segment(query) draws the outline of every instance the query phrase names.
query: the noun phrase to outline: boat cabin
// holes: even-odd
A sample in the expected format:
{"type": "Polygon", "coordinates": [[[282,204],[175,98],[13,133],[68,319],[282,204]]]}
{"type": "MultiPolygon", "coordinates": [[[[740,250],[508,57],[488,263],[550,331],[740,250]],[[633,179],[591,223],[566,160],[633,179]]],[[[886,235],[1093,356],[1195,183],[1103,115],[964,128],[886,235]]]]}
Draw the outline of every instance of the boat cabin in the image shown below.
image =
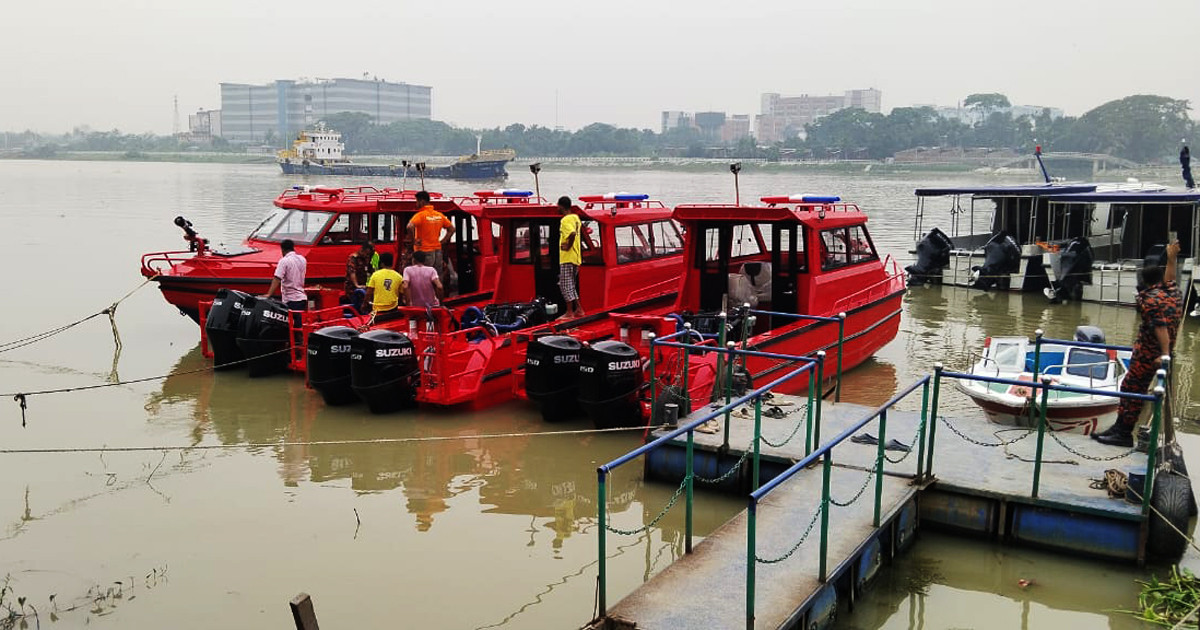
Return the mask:
{"type": "MultiPolygon", "coordinates": [[[[1179,239],[1181,249],[1178,259],[1179,282],[1182,290],[1196,282],[1195,266],[1200,242],[1200,192],[1190,191],[1142,190],[1138,191],[1118,190],[1055,195],[1046,198],[1052,210],[1061,214],[1099,215],[1108,217],[1108,231],[1089,238],[1090,255],[1086,259],[1088,269],[1077,269],[1074,273],[1089,273],[1088,283],[1080,287],[1080,296],[1082,300],[1135,304],[1137,277],[1144,258],[1152,254],[1161,254],[1170,240],[1179,239]]],[[[1058,250],[1049,253],[1052,263],[1059,263],[1058,250]]],[[[1054,272],[1070,273],[1055,267],[1054,272]]]]}
{"type": "MultiPolygon", "coordinates": [[[[290,190],[276,198],[277,210],[257,228],[247,241],[278,241],[292,237],[299,252],[308,256],[309,277],[344,276],[347,257],[365,242],[375,242],[378,253],[391,252],[395,256],[397,269],[408,265],[411,248],[407,235],[407,224],[419,209],[415,196],[416,191],[376,190],[369,187],[351,189],[325,188],[290,190]]],[[[466,294],[490,289],[495,277],[495,243],[491,229],[481,230],[478,212],[438,193],[430,193],[432,205],[456,225],[445,258],[457,278],[457,286],[449,294],[466,294]]]]}
{"type": "Polygon", "coordinates": [[[996,233],[1005,232],[1014,238],[1019,245],[1033,245],[1038,241],[1048,241],[1057,233],[1057,238],[1068,239],[1078,235],[1086,235],[1091,218],[1076,213],[1069,217],[1059,216],[1050,210],[1046,196],[1057,194],[1092,192],[1098,188],[1095,184],[1070,184],[1049,183],[1023,186],[1000,186],[925,188],[916,189],[917,205],[914,227],[914,244],[920,240],[926,231],[924,223],[927,206],[933,198],[948,201],[947,220],[931,227],[939,227],[950,237],[956,250],[976,250],[982,248],[996,233]]]}
{"type": "MultiPolygon", "coordinates": [[[[611,194],[580,197],[574,208],[582,221],[581,256],[579,279],[581,307],[589,313],[661,295],[677,282],[683,248],[682,231],[672,219],[670,209],[645,195],[611,194]]],[[[521,196],[492,197],[479,205],[481,216],[493,226],[494,234],[499,235],[503,271],[497,281],[494,302],[524,302],[539,296],[559,305],[560,314],[565,307],[559,287],[559,245],[561,214],[557,207],[529,194],[521,196]]]]}
{"type": "MultiPolygon", "coordinates": [[[[799,196],[763,197],[761,206],[705,204],[677,206],[674,215],[688,233],[686,257],[688,270],[683,279],[678,303],[680,311],[715,314],[748,303],[759,311],[830,316],[855,307],[857,289],[870,289],[888,281],[888,275],[866,228],[866,216],[855,204],[841,203],[839,197],[799,196]]],[[[794,322],[794,317],[759,318],[755,333],[794,322]]]]}

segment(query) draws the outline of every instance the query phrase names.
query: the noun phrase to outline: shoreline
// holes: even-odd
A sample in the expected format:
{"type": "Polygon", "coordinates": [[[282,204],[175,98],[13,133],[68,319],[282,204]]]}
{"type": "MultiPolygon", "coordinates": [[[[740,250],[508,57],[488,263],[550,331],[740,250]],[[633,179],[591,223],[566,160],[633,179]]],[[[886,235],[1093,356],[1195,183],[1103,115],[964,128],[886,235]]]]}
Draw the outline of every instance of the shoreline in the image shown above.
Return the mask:
{"type": "MultiPolygon", "coordinates": [[[[519,157],[509,166],[510,174],[524,171],[526,165],[537,162],[568,170],[606,168],[619,169],[646,168],[665,171],[700,172],[718,169],[724,170],[730,162],[741,162],[744,172],[774,173],[813,172],[852,175],[902,175],[914,173],[953,174],[975,173],[984,176],[1001,176],[1028,179],[1041,179],[1038,169],[993,167],[977,163],[959,162],[905,162],[862,160],[830,161],[768,161],[764,159],[710,158],[594,157],[519,157]]],[[[63,151],[50,156],[28,157],[14,155],[0,156],[0,160],[43,161],[87,161],[274,165],[276,161],[274,155],[258,154],[202,152],[82,151],[63,151]]],[[[1170,181],[1178,176],[1178,167],[1171,165],[1144,165],[1130,169],[1114,169],[1093,174],[1083,170],[1066,172],[1068,179],[1122,179],[1130,177],[1170,181]]],[[[402,160],[439,162],[453,160],[458,156],[419,156],[363,155],[354,157],[357,162],[364,164],[393,164],[402,160]]]]}

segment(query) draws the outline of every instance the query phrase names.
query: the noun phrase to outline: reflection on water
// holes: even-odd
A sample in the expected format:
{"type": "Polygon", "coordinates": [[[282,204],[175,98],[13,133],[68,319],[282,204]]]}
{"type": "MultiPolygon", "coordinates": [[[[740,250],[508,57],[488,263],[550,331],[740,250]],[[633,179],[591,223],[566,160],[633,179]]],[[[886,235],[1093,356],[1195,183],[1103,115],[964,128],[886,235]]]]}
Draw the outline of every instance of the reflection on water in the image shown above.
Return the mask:
{"type": "MultiPolygon", "coordinates": [[[[45,606],[51,593],[72,601],[136,577],[154,577],[156,586],[101,612],[64,615],[61,626],[167,627],[203,598],[206,626],[283,627],[290,622],[285,602],[301,589],[315,595],[319,617],[337,626],[378,627],[384,619],[415,627],[576,627],[592,615],[596,568],[596,466],[639,445],[641,434],[551,435],[546,431],[587,428],[581,423],[550,427],[524,405],[516,403],[478,413],[422,411],[375,417],[361,407],[329,408],[294,375],[252,380],[242,373],[185,372],[206,368],[193,323],[174,314],[151,287],[123,302],[117,318],[124,347],[117,366],[125,379],[176,372],[162,381],[30,400],[30,423],[22,429],[18,410],[0,406],[0,444],[10,448],[176,445],[231,446],[215,451],[0,456],[0,513],[7,528],[0,540],[0,576],[11,575],[18,595],[45,606]]],[[[19,298],[4,309],[4,342],[100,309],[141,281],[135,266],[142,251],[179,247],[179,233],[169,220],[183,213],[212,241],[234,242],[260,222],[278,191],[293,184],[384,185],[375,179],[284,178],[271,166],[253,166],[2,161],[0,175],[23,185],[6,187],[0,218],[23,229],[0,231],[0,258],[13,265],[36,259],[43,274],[10,274],[8,290],[19,298]],[[72,303],[44,312],[17,305],[48,302],[45,278],[78,275],[78,259],[43,255],[49,251],[94,251],[72,303]]],[[[859,627],[978,627],[984,611],[1009,627],[1023,623],[1120,626],[1120,618],[1088,612],[1115,602],[1132,602],[1128,587],[1135,571],[924,536],[909,557],[914,565],[935,567],[925,596],[885,587],[848,622],[859,627]],[[1103,570],[1100,605],[1075,599],[1081,582],[1103,570]],[[1027,569],[1035,576],[1038,590],[1014,591],[1009,583],[1027,569]],[[976,618],[952,616],[958,608],[972,611],[976,618]]],[[[1069,336],[1078,324],[1098,325],[1117,343],[1130,343],[1136,322],[1132,310],[1094,305],[1048,305],[1039,297],[981,293],[954,287],[917,287],[906,297],[900,335],[872,359],[846,376],[842,399],[876,406],[939,363],[962,370],[989,335],[1031,334],[1040,327],[1053,337],[1069,336]]],[[[742,173],[742,198],[806,189],[843,195],[868,211],[876,246],[904,261],[912,239],[912,188],[919,184],[978,183],[969,176],[938,181],[778,173],[742,173]]],[[[111,331],[100,319],[53,339],[0,357],[0,391],[27,391],[101,383],[113,368],[111,331]]],[[[729,178],[724,174],[577,169],[542,173],[542,189],[556,196],[633,189],[673,203],[729,200],[729,178]]],[[[677,505],[648,534],[609,537],[609,599],[613,602],[684,553],[683,510],[677,505]]],[[[644,481],[636,462],[612,476],[608,509],[614,527],[632,530],[660,515],[676,488],[644,481]]],[[[1179,337],[1178,410],[1197,418],[1196,319],[1179,337]]],[[[703,536],[745,507],[743,499],[696,493],[696,535],[703,536]]],[[[943,410],[968,412],[971,403],[947,387],[943,410]]],[[[437,182],[443,193],[466,194],[472,184],[437,182]]],[[[906,580],[903,566],[883,579],[906,580]]]]}

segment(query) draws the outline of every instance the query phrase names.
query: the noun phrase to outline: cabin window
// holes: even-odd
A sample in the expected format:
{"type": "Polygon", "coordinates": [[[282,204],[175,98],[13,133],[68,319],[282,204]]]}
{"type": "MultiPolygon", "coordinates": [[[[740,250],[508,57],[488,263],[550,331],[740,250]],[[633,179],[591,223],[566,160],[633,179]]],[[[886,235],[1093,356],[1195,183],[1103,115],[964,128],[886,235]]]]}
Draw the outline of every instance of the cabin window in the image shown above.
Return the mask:
{"type": "Polygon", "coordinates": [[[594,220],[589,219],[582,221],[581,252],[582,264],[587,265],[604,265],[601,231],[599,223],[594,220]]]}
{"type": "Polygon", "coordinates": [[[274,213],[267,217],[251,235],[251,239],[280,242],[286,239],[290,239],[299,244],[313,244],[333,217],[332,213],[313,211],[304,211],[278,208],[274,213]]]}
{"type": "Polygon", "coordinates": [[[615,234],[617,249],[617,263],[635,262],[653,257],[651,242],[644,225],[626,225],[616,227],[615,234]]]}
{"type": "Polygon", "coordinates": [[[532,260],[532,253],[535,248],[540,252],[540,256],[543,260],[550,255],[550,226],[544,223],[531,225],[529,221],[520,221],[513,224],[513,241],[511,250],[510,261],[515,264],[530,264],[532,260]]]}
{"type": "Polygon", "coordinates": [[[1108,358],[1104,352],[1092,349],[1076,348],[1069,351],[1066,372],[1069,375],[1100,380],[1105,379],[1108,369],[1108,358]]]}
{"type": "Polygon", "coordinates": [[[322,239],[322,244],[338,244],[366,242],[370,233],[369,224],[369,215],[358,213],[352,214],[338,214],[322,239]]]}
{"type": "Polygon", "coordinates": [[[371,218],[372,227],[371,232],[371,239],[375,242],[392,242],[394,235],[395,216],[390,214],[373,214],[371,218]]]}
{"type": "Polygon", "coordinates": [[[683,249],[683,243],[677,224],[672,220],[655,222],[651,226],[651,233],[653,240],[655,256],[666,256],[680,254],[683,249]]]}
{"type": "Polygon", "coordinates": [[[876,260],[878,257],[867,233],[861,226],[854,226],[847,228],[839,228],[821,231],[822,257],[822,269],[827,270],[853,264],[876,260]]]}

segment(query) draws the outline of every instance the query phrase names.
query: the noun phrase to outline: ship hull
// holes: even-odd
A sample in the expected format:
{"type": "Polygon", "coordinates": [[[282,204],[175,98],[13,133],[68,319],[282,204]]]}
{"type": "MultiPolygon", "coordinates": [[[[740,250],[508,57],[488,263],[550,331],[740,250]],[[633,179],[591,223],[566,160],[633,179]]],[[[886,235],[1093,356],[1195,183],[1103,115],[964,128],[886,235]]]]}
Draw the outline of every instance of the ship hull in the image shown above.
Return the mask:
{"type": "MultiPolygon", "coordinates": [[[[421,175],[411,166],[406,170],[403,166],[378,164],[338,163],[327,164],[281,161],[279,164],[284,174],[295,175],[371,176],[402,177],[406,176],[416,178],[421,175]]],[[[493,160],[458,163],[443,166],[427,167],[423,173],[426,178],[476,180],[507,179],[506,160],[493,160]]]]}

